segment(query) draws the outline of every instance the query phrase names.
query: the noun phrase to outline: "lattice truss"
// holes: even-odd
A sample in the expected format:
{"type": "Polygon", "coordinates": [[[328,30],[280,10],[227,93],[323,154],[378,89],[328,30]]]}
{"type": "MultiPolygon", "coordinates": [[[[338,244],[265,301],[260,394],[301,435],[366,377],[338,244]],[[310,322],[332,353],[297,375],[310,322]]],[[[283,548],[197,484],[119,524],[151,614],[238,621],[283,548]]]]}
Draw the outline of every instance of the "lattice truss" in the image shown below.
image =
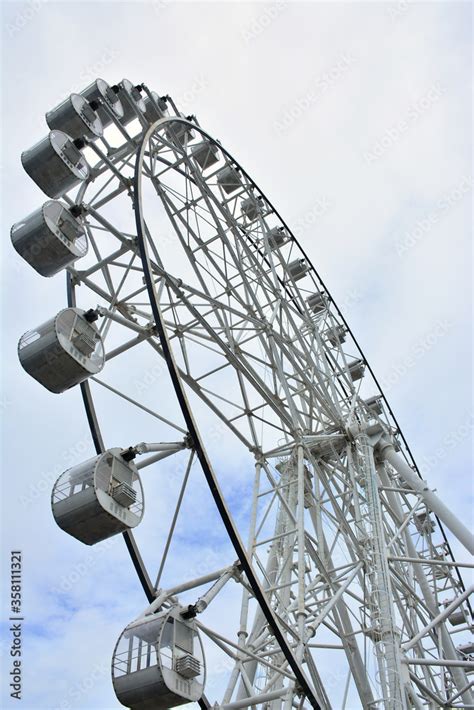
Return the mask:
{"type": "MultiPolygon", "coordinates": [[[[153,570],[146,570],[131,528],[124,533],[150,605],[140,619],[149,619],[179,604],[182,593],[196,597],[182,612],[199,630],[208,657],[227,659],[218,681],[197,700],[203,708],[398,708],[473,707],[470,588],[466,590],[459,569],[470,564],[454,560],[442,523],[472,552],[472,537],[421,479],[392,412],[343,317],[304,252],[268,199],[226,150],[200,127],[195,117],[184,118],[170,98],[160,99],[161,117],[153,122],[135,105],[134,120],[126,124],[115,117],[102,138],[86,138],[79,146],[91,169],[78,188],[61,196],[89,242],[88,253],[67,266],[69,306],[95,310],[106,367],[81,384],[98,452],[105,451],[104,440],[137,458],[137,469],[149,468],[143,490],[169,456],[189,457],[176,482],[176,508],[163,553],[153,570]],[[210,569],[195,579],[177,579],[171,590],[159,586],[173,550],[173,540],[190,477],[199,476],[208,483],[238,560],[219,570],[210,569]],[[252,491],[246,519],[237,524],[221,490],[222,465],[212,466],[216,443],[240,464],[234,477],[252,491]],[[241,586],[241,607],[228,610],[235,621],[233,637],[205,621],[214,601],[234,584],[241,586]],[[124,371],[142,372],[158,361],[164,365],[160,377],[140,387],[125,387],[124,371]],[[110,414],[115,408],[127,425],[119,434],[136,430],[136,441],[119,441],[110,414]],[[159,396],[169,375],[177,398],[159,396]],[[205,439],[214,433],[213,447],[205,439]]],[[[157,96],[141,85],[140,91],[156,104],[157,96]]]]}

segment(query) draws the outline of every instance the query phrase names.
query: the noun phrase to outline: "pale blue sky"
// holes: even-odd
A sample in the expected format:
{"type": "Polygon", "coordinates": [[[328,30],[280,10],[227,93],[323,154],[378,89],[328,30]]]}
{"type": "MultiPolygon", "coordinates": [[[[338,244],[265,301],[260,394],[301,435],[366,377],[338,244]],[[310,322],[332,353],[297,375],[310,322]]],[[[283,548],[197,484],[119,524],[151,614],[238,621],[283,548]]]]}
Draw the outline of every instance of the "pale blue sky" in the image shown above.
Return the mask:
{"type": "MultiPolygon", "coordinates": [[[[3,389],[4,454],[2,542],[4,551],[19,547],[24,551],[26,635],[23,710],[63,707],[118,708],[109,680],[109,661],[115,641],[124,627],[145,605],[121,539],[89,549],[58,531],[48,510],[51,485],[64,468],[93,454],[78,390],[57,397],[44,391],[22,372],[15,353],[19,335],[59,310],[65,302],[64,278],[45,280],[33,272],[10,248],[9,226],[45,201],[21,167],[19,154],[46,133],[45,112],[99,75],[113,83],[125,76],[175,98],[185,112],[196,113],[203,127],[222,141],[266,192],[288,223],[297,227],[299,239],[346,315],[377,376],[387,384],[388,395],[414,453],[445,500],[467,523],[472,510],[472,215],[471,4],[454,2],[288,3],[74,2],[4,2],[2,5],[3,183],[3,389]]],[[[199,568],[198,552],[212,570],[233,560],[197,470],[192,491],[199,501],[198,543],[183,530],[173,569],[179,577],[185,564],[199,568]]],[[[173,487],[146,481],[152,513],[137,536],[151,561],[156,542],[163,540],[173,487]]],[[[226,462],[224,479],[231,501],[237,502],[237,470],[226,462]]],[[[111,420],[107,429],[125,437],[125,423],[111,420]]],[[[229,607],[218,603],[211,615],[229,615],[229,607]]],[[[15,707],[4,688],[0,706],[15,707]]],[[[231,590],[226,603],[238,605],[238,594],[231,590]]]]}

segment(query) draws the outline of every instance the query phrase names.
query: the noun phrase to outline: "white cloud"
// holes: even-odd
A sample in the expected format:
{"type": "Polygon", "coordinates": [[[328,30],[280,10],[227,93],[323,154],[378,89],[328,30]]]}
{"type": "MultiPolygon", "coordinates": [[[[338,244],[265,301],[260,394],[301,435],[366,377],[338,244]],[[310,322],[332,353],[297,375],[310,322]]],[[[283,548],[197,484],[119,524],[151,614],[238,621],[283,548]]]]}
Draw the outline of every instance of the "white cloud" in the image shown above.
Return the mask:
{"type": "MultiPolygon", "coordinates": [[[[469,6],[461,3],[288,3],[277,13],[270,10],[276,3],[182,3],[162,1],[147,3],[3,3],[4,52],[9,62],[3,78],[3,265],[3,395],[4,446],[3,550],[20,547],[24,551],[26,616],[24,708],[56,707],[111,708],[118,707],[105,669],[118,633],[145,605],[120,538],[108,548],[84,548],[58,531],[49,512],[49,484],[65,467],[94,453],[90,441],[83,445],[86,425],[78,390],[55,398],[27,379],[17,362],[16,343],[21,333],[45,319],[65,304],[64,278],[43,280],[18,259],[6,239],[11,224],[40,205],[44,198],[23,172],[18,156],[47,130],[42,115],[71,91],[89,83],[97,73],[112,82],[126,76],[184,100],[189,111],[238,158],[290,224],[302,225],[300,240],[336,298],[343,303],[354,290],[361,294],[350,307],[349,320],[375,371],[382,377],[406,358],[420,338],[444,318],[452,324],[446,335],[408,367],[389,396],[416,456],[427,460],[450,432],[456,434],[473,413],[470,392],[472,354],[470,338],[472,190],[454,204],[406,254],[397,255],[394,245],[471,172],[469,6]],[[309,101],[285,133],[277,131],[274,123],[299,98],[304,98],[345,54],[354,60],[309,101]],[[363,157],[438,84],[441,92],[372,162],[363,157]],[[313,218],[307,218],[319,200],[328,206],[313,218]],[[259,28],[249,41],[248,28],[259,28]]],[[[468,519],[473,507],[470,468],[471,429],[431,463],[428,478],[459,516],[468,519]]],[[[136,534],[152,567],[164,542],[175,490],[155,477],[146,481],[152,511],[136,534]]],[[[192,487],[196,530],[215,533],[201,553],[205,565],[218,568],[231,561],[207,492],[196,480],[192,487]]],[[[151,422],[143,416],[130,423],[119,408],[104,428],[110,445],[136,444],[151,422]]],[[[185,533],[166,576],[182,579],[191,564],[185,556],[192,546],[185,533]]],[[[235,495],[239,484],[223,456],[219,460],[227,493],[235,495]]],[[[210,621],[226,619],[230,634],[233,623],[223,601],[209,611],[210,621]]],[[[171,397],[165,374],[158,373],[157,384],[171,397]]],[[[148,355],[139,378],[156,364],[148,355]]],[[[111,400],[103,393],[99,401],[104,412],[111,400]]],[[[253,475],[238,461],[246,482],[253,475]]],[[[236,592],[227,601],[239,608],[236,592]]],[[[6,694],[1,707],[14,706],[6,694]]],[[[168,465],[160,470],[164,478],[172,469],[168,465]]]]}

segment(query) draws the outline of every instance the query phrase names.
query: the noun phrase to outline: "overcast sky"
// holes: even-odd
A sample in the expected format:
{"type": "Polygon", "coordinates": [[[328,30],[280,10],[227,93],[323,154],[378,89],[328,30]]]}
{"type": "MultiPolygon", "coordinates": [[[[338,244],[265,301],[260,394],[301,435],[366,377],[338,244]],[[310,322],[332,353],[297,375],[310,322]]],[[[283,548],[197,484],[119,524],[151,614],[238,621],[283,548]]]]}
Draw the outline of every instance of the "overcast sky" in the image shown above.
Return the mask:
{"type": "MultiPolygon", "coordinates": [[[[20,167],[20,153],[47,133],[43,113],[99,76],[113,83],[125,77],[172,96],[185,113],[196,113],[203,128],[219,139],[242,164],[289,223],[340,306],[382,384],[424,474],[451,507],[468,523],[473,506],[472,463],[472,135],[472,9],[470,3],[362,2],[187,3],[158,0],[150,3],[34,1],[2,4],[3,183],[2,196],[3,246],[3,472],[2,575],[6,580],[11,548],[23,550],[26,629],[23,708],[118,708],[109,679],[109,660],[118,633],[146,605],[120,538],[90,549],[60,533],[51,518],[48,501],[53,481],[65,468],[93,454],[78,389],[58,397],[44,391],[19,368],[16,351],[19,335],[56,313],[65,303],[64,277],[41,279],[10,248],[9,226],[39,206],[45,198],[20,167]]],[[[195,489],[206,515],[200,518],[195,546],[183,536],[181,553],[197,569],[217,568],[232,561],[232,552],[214,526],[210,502],[196,478],[195,489]]],[[[154,486],[154,520],[166,520],[168,492],[154,486]]],[[[3,675],[2,707],[15,707],[3,675]]],[[[225,611],[217,602],[214,617],[225,611]]],[[[9,614],[4,596],[3,619],[9,614]]]]}

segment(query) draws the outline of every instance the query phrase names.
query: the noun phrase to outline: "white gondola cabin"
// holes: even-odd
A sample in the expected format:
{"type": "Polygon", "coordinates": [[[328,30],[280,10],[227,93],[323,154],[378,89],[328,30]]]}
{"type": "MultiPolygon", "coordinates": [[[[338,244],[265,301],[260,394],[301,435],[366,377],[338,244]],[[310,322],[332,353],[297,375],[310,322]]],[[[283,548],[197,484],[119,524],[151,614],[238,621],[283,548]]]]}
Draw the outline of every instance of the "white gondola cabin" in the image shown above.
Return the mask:
{"type": "Polygon", "coordinates": [[[124,78],[120,83],[111,88],[117,93],[123,108],[123,115],[121,120],[125,124],[143,115],[146,109],[145,102],[141,94],[140,88],[134,86],[132,82],[124,78]]]}
{"type": "Polygon", "coordinates": [[[346,328],[342,325],[337,325],[327,329],[325,333],[327,340],[335,347],[344,342],[346,338],[346,328]]]}
{"type": "Polygon", "coordinates": [[[462,609],[457,609],[449,615],[448,619],[449,623],[453,626],[460,626],[466,624],[466,617],[462,609]]]}
{"type": "Polygon", "coordinates": [[[234,167],[227,165],[220,170],[217,174],[217,182],[218,184],[226,194],[230,194],[242,186],[241,177],[238,171],[234,167]]]}
{"type": "Polygon", "coordinates": [[[93,82],[82,91],[80,93],[89,103],[98,104],[97,112],[102,122],[104,128],[108,126],[113,122],[113,118],[110,112],[118,119],[123,118],[124,110],[118,95],[105,80],[99,78],[93,82]],[[106,107],[110,110],[108,111],[104,108],[106,107]]]}
{"type": "Polygon", "coordinates": [[[71,94],[67,99],[46,114],[46,121],[50,129],[54,129],[62,131],[74,139],[86,137],[91,139],[95,139],[103,135],[103,125],[101,120],[91,104],[81,94],[71,94]]]}
{"type": "Polygon", "coordinates": [[[73,216],[67,207],[57,200],[51,200],[44,203],[42,207],[21,221],[13,225],[11,231],[11,241],[16,251],[39,273],[43,276],[50,277],[72,264],[87,253],[88,245],[83,225],[73,216]]]}
{"type": "Polygon", "coordinates": [[[323,294],[319,293],[315,293],[311,295],[306,299],[308,308],[315,314],[318,315],[322,313],[326,310],[327,306],[323,294]]]}
{"type": "Polygon", "coordinates": [[[77,308],[66,308],[59,312],[56,316],[37,328],[24,334],[19,342],[18,351],[20,362],[25,371],[51,392],[60,393],[84,381],[92,375],[98,374],[103,368],[105,357],[102,341],[98,330],[94,322],[96,315],[94,311],[85,312],[77,308]]]}
{"type": "Polygon", "coordinates": [[[303,257],[295,260],[288,264],[288,272],[291,278],[295,281],[302,279],[308,272],[310,267],[307,261],[303,257]]]}
{"type": "Polygon", "coordinates": [[[202,697],[205,681],[205,666],[202,644],[193,619],[182,619],[182,607],[177,606],[130,624],[121,635],[114,652],[112,667],[113,686],[118,700],[125,706],[134,710],[163,710],[198,701],[202,697]]]}
{"type": "Polygon", "coordinates": [[[372,413],[379,415],[383,413],[383,401],[381,395],[376,395],[369,398],[364,401],[365,404],[372,413]]]}
{"type": "Polygon", "coordinates": [[[142,519],[144,507],[143,502],[143,492],[138,472],[134,463],[123,456],[121,448],[113,448],[64,472],[55,483],[52,494],[52,511],[56,522],[60,528],[85,544],[92,545],[115,535],[136,527],[142,519]]]}
{"type": "Polygon", "coordinates": [[[271,228],[267,234],[267,237],[269,246],[272,250],[280,248],[286,244],[290,240],[290,236],[284,227],[280,226],[271,228]]]}
{"type": "Polygon", "coordinates": [[[474,642],[472,641],[457,646],[457,650],[461,657],[474,662],[474,658],[467,658],[474,655],[474,642]]]}
{"type": "Polygon", "coordinates": [[[51,198],[58,198],[88,178],[90,171],[89,166],[82,154],[73,141],[71,137],[59,130],[52,130],[45,138],[31,148],[23,152],[21,156],[22,165],[27,173],[46,195],[51,198]]]}
{"type": "Polygon", "coordinates": [[[153,123],[161,119],[165,118],[168,114],[167,104],[165,100],[159,96],[157,92],[151,91],[152,100],[147,94],[144,97],[145,112],[144,113],[145,117],[149,123],[153,123]]]}
{"type": "Polygon", "coordinates": [[[250,222],[256,220],[259,216],[263,216],[267,212],[263,198],[260,196],[255,197],[251,196],[242,201],[241,205],[241,209],[242,213],[250,222]]]}
{"type": "Polygon", "coordinates": [[[365,362],[361,359],[357,359],[348,364],[348,369],[350,377],[353,382],[360,380],[363,376],[365,369],[365,362]]]}
{"type": "Polygon", "coordinates": [[[426,510],[413,514],[413,521],[417,529],[420,534],[431,534],[435,529],[435,522],[426,510]]]}
{"type": "Polygon", "coordinates": [[[217,146],[209,141],[205,140],[191,147],[191,154],[202,170],[206,169],[217,163],[219,159],[219,151],[217,146]]]}
{"type": "MultiPolygon", "coordinates": [[[[180,121],[171,121],[166,128],[166,135],[169,140],[181,147],[191,140],[195,137],[195,131],[187,124],[183,123],[180,121]]],[[[180,118],[187,120],[184,114],[180,113],[180,118]]]]}

